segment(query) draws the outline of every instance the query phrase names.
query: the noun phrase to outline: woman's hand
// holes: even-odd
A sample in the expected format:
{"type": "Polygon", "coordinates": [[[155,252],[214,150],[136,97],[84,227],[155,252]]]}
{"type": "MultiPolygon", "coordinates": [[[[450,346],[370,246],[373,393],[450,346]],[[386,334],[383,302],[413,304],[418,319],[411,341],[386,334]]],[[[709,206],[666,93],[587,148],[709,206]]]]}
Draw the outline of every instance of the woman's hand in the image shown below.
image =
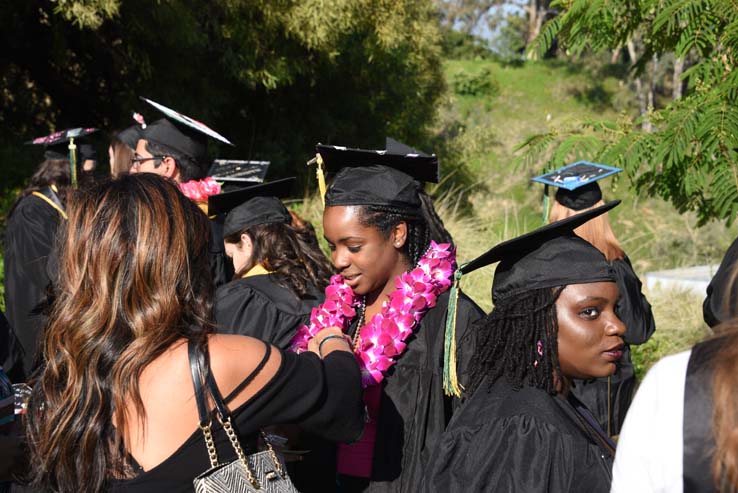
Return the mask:
{"type": "Polygon", "coordinates": [[[333,327],[321,330],[308,342],[308,350],[318,355],[319,357],[324,358],[333,351],[342,351],[351,352],[350,342],[347,337],[339,328],[333,327]]]}

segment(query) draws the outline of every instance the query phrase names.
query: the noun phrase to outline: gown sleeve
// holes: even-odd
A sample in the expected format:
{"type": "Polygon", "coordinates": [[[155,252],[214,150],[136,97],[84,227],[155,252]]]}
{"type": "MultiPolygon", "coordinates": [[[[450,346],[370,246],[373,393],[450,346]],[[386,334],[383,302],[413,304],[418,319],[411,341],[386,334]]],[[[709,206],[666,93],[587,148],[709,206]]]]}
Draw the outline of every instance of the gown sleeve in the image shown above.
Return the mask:
{"type": "Polygon", "coordinates": [[[655,323],[650,304],[641,291],[642,283],[635,273],[627,256],[620,260],[613,261],[613,267],[617,278],[617,282],[620,292],[620,299],[616,306],[616,312],[626,326],[625,339],[626,343],[636,345],[644,343],[649,339],[655,330],[655,323]]]}
{"type": "Polygon", "coordinates": [[[278,424],[300,424],[303,429],[328,440],[339,442],[351,442],[357,440],[363,431],[364,421],[364,408],[359,367],[353,353],[334,351],[322,360],[312,352],[298,354],[283,351],[281,367],[275,376],[257,395],[234,412],[237,422],[242,433],[254,432],[263,426],[278,424]]]}
{"type": "Polygon", "coordinates": [[[738,301],[738,290],[735,290],[735,281],[732,276],[735,265],[738,260],[738,237],[730,246],[725,255],[717,271],[707,287],[706,293],[706,297],[703,303],[703,317],[708,326],[713,327],[735,316],[730,307],[735,306],[738,301]],[[730,297],[730,302],[726,304],[726,297],[730,297]]]}

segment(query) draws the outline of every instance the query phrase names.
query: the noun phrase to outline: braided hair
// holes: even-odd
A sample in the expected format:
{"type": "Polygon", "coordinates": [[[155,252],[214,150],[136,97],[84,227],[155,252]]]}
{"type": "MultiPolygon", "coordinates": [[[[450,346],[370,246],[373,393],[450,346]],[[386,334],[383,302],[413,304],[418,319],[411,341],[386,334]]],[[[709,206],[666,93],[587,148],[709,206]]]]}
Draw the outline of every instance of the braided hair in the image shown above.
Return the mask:
{"type": "Polygon", "coordinates": [[[487,376],[491,383],[504,376],[516,390],[526,386],[538,387],[552,395],[557,394],[556,383],[561,377],[558,356],[558,327],[556,307],[555,303],[563,288],[552,288],[535,289],[499,302],[491,313],[476,323],[472,334],[477,338],[475,352],[470,361],[470,392],[474,392],[487,376]]]}
{"type": "Polygon", "coordinates": [[[435,210],[432,199],[423,189],[419,187],[418,192],[421,203],[421,209],[379,205],[368,205],[358,206],[360,221],[363,225],[377,228],[385,238],[389,237],[394,227],[401,222],[405,222],[407,226],[407,239],[402,250],[412,266],[416,265],[427,249],[431,240],[440,243],[453,243],[452,237],[445,227],[442,220],[435,210]]]}

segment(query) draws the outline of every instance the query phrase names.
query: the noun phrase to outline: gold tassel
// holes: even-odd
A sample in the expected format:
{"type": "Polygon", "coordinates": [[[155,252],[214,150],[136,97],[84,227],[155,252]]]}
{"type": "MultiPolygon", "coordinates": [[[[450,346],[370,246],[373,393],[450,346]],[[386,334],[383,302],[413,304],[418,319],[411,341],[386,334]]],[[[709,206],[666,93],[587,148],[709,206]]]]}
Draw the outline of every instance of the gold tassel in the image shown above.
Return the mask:
{"type": "Polygon", "coordinates": [[[74,143],[74,138],[70,138],[68,147],[69,151],[70,163],[70,169],[71,183],[73,188],[76,189],[77,187],[77,180],[76,157],[76,146],[74,143]]]}
{"type": "Polygon", "coordinates": [[[317,180],[322,203],[325,209],[325,203],[326,185],[324,171],[324,163],[320,154],[317,152],[316,156],[307,162],[308,166],[316,163],[316,176],[317,180]]]}

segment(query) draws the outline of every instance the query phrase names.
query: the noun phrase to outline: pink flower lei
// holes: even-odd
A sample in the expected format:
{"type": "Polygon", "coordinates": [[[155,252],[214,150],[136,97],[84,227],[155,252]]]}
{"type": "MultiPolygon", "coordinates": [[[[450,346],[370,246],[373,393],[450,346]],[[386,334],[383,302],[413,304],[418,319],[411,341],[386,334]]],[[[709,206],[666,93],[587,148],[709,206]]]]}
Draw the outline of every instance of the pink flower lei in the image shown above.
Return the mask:
{"type": "Polygon", "coordinates": [[[211,177],[207,177],[202,180],[191,180],[187,182],[178,184],[180,191],[188,198],[196,202],[207,201],[209,196],[217,194],[221,192],[221,186],[211,177]]]}
{"type": "MultiPolygon", "coordinates": [[[[396,288],[382,306],[381,312],[375,315],[369,323],[362,328],[357,328],[360,332],[358,344],[354,349],[362,371],[362,383],[365,388],[383,381],[385,373],[406,349],[405,341],[428,310],[436,306],[437,298],[452,285],[451,278],[455,269],[455,251],[451,244],[437,244],[431,240],[430,246],[415,268],[398,276],[395,280],[396,288]]],[[[356,313],[356,309],[361,303],[362,299],[356,296],[340,275],[334,275],[325,291],[326,300],[311,311],[310,324],[301,326],[292,341],[292,350],[299,353],[306,350],[310,339],[323,329],[330,327],[339,327],[345,332],[356,313]]]]}

